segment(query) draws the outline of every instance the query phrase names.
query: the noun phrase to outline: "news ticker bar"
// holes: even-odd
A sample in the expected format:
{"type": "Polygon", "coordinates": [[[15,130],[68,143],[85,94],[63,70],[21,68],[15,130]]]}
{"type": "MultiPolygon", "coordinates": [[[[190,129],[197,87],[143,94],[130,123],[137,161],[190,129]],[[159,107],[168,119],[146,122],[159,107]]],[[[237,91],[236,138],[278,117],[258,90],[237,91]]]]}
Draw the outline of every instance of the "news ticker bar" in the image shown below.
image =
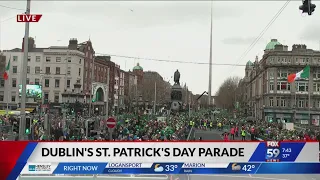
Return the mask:
{"type": "Polygon", "coordinates": [[[108,163],[60,163],[52,167],[47,166],[46,169],[41,169],[45,166],[41,165],[28,165],[29,167],[29,172],[23,171],[22,174],[35,174],[39,173],[43,174],[47,171],[48,175],[50,171],[53,174],[320,174],[320,163],[286,163],[282,162],[274,163],[270,163],[231,163],[219,164],[193,163],[136,163],[141,165],[138,167],[133,167],[127,168],[127,166],[120,165],[116,166],[112,165],[108,163]],[[30,170],[30,166],[34,167],[30,170]]]}

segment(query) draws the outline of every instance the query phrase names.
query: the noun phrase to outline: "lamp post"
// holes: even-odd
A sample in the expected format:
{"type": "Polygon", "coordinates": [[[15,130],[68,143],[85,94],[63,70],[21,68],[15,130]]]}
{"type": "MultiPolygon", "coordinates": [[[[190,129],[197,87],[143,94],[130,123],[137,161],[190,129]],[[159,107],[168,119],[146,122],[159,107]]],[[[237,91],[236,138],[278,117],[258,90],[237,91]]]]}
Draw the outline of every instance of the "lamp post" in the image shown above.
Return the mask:
{"type": "Polygon", "coordinates": [[[80,90],[82,85],[80,83],[76,83],[75,85],[74,83],[74,87],[76,94],[76,99],[74,109],[75,111],[75,115],[76,123],[78,122],[78,113],[80,109],[81,108],[80,103],[78,99],[80,95],[80,91],[82,90],[80,90]]]}

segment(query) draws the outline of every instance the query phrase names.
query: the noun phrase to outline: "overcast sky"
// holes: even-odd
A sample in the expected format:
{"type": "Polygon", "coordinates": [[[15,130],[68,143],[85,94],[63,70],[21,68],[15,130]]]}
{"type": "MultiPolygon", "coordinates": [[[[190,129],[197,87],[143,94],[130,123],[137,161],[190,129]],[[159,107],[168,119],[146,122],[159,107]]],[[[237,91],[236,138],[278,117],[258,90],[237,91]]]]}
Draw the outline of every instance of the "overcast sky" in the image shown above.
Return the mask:
{"type": "MultiPolygon", "coordinates": [[[[166,59],[176,61],[209,62],[210,30],[210,1],[193,1],[185,2],[181,1],[149,2],[145,1],[139,2],[93,1],[70,1],[66,2],[60,1],[32,1],[31,6],[31,13],[44,14],[39,23],[30,24],[30,37],[36,37],[36,47],[46,47],[54,45],[67,45],[69,38],[76,38],[81,42],[91,39],[96,53],[119,55],[158,59],[166,59]]],[[[244,52],[283,5],[286,1],[274,2],[262,2],[258,1],[246,2],[219,1],[213,3],[213,63],[222,63],[244,64],[249,60],[254,61],[256,55],[262,57],[264,48],[271,38],[276,38],[280,43],[288,45],[291,49],[293,43],[304,43],[310,48],[319,50],[320,38],[320,9],[316,9],[315,14],[311,16],[302,15],[298,8],[302,1],[292,1],[245,58],[239,59],[244,52]]],[[[112,57],[112,61],[120,65],[123,70],[130,70],[138,61],[145,71],[157,71],[166,79],[171,81],[175,70],[179,68],[182,82],[187,84],[194,93],[201,93],[208,90],[208,65],[173,63],[112,57]]],[[[0,1],[1,35],[0,44],[0,49],[11,49],[17,47],[21,48],[21,42],[24,35],[24,23],[16,23],[15,14],[25,11],[3,8],[1,5],[25,10],[26,1],[0,1]]],[[[217,91],[220,84],[229,76],[244,76],[244,67],[224,66],[213,66],[213,94],[217,91]]],[[[315,2],[320,8],[320,3],[315,2]]]]}

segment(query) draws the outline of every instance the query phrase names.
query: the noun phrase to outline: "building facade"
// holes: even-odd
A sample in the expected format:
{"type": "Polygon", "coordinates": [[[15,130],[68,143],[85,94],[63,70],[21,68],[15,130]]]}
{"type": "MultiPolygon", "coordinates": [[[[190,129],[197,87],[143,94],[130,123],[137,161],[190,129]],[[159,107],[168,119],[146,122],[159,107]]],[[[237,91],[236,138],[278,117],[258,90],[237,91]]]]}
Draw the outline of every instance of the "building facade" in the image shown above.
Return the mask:
{"type": "MultiPolygon", "coordinates": [[[[73,84],[82,84],[84,56],[85,54],[75,49],[71,49],[69,46],[53,46],[46,48],[36,48],[35,42],[33,38],[29,38],[29,49],[28,58],[26,83],[29,84],[41,85],[43,94],[42,95],[42,103],[62,103],[62,93],[74,91],[73,84]]],[[[15,109],[19,107],[20,100],[19,91],[19,84],[21,84],[21,76],[23,56],[23,49],[15,48],[17,49],[7,50],[2,53],[6,58],[6,64],[10,61],[9,79],[7,81],[1,80],[5,84],[4,87],[0,87],[0,94],[4,96],[3,103],[1,104],[6,104],[8,101],[9,109],[15,109]]],[[[28,107],[37,107],[38,101],[33,98],[27,98],[26,105],[28,107]]]]}
{"type": "Polygon", "coordinates": [[[283,120],[282,121],[306,124],[311,124],[315,120],[319,120],[320,114],[320,52],[311,49],[307,49],[307,45],[295,44],[292,46],[292,50],[288,50],[288,46],[280,44],[276,39],[272,39],[267,45],[263,56],[259,61],[257,57],[254,63],[250,61],[246,65],[244,82],[246,85],[246,90],[245,97],[247,104],[247,109],[248,113],[257,119],[261,119],[277,121],[283,120]],[[310,77],[306,79],[300,79],[291,84],[287,82],[287,76],[292,73],[297,73],[308,65],[310,66],[310,77]]]}
{"type": "MultiPolygon", "coordinates": [[[[109,113],[113,108],[114,100],[114,96],[115,88],[114,90],[115,78],[115,63],[111,61],[111,57],[109,56],[96,56],[95,58],[95,62],[99,63],[97,64],[95,64],[103,68],[108,67],[109,69],[109,91],[108,93],[109,97],[108,101],[109,113]],[[98,65],[100,64],[103,64],[103,66],[98,65]]],[[[107,77],[107,72],[103,72],[101,76],[107,77]]],[[[104,83],[107,84],[107,83],[108,82],[104,83]]]]}

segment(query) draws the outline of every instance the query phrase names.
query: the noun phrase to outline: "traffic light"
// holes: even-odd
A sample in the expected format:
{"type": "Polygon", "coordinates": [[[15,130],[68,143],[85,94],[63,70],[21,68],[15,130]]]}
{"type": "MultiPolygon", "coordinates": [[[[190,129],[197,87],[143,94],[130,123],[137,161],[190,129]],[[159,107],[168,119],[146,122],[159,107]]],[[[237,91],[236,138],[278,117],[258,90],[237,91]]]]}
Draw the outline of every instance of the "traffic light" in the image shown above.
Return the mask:
{"type": "Polygon", "coordinates": [[[30,134],[31,128],[31,118],[30,117],[26,117],[26,121],[25,132],[26,134],[30,134]]]}
{"type": "Polygon", "coordinates": [[[316,5],[311,3],[311,0],[304,0],[303,3],[303,5],[299,6],[299,9],[302,10],[302,13],[308,13],[308,15],[313,15],[311,14],[315,11],[316,5]]]}
{"type": "Polygon", "coordinates": [[[95,102],[96,101],[94,97],[92,100],[92,102],[95,102]]]}

